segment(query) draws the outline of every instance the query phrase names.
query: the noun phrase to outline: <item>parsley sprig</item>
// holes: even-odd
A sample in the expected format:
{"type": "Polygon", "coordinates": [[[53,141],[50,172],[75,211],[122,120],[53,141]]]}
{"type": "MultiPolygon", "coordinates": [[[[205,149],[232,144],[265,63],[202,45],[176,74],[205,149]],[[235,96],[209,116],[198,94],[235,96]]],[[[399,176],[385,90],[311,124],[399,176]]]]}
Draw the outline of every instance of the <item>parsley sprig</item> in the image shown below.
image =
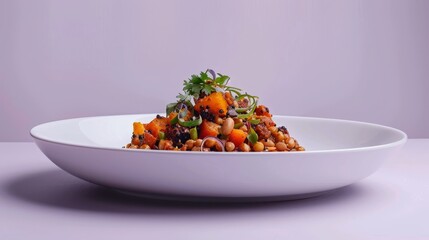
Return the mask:
{"type": "Polygon", "coordinates": [[[224,75],[220,74],[216,74],[213,70],[209,69],[206,72],[202,72],[198,75],[192,75],[188,80],[184,80],[183,86],[184,84],[183,90],[187,95],[192,96],[196,99],[200,96],[201,93],[208,95],[216,91],[216,87],[220,87],[220,88],[224,89],[228,82],[231,77],[224,75]],[[208,77],[208,73],[212,74],[212,78],[208,77]]]}
{"type": "Polygon", "coordinates": [[[184,93],[180,93],[176,96],[177,100],[176,102],[168,104],[166,107],[166,111],[167,115],[174,111],[178,111],[178,108],[184,104],[191,108],[193,100],[199,98],[201,94],[205,95],[209,95],[213,92],[217,91],[217,88],[222,88],[220,89],[225,90],[229,87],[226,86],[230,78],[229,76],[224,75],[220,74],[216,74],[213,70],[209,69],[204,72],[202,72],[198,75],[192,75],[188,80],[184,80],[183,86],[184,85],[183,89],[184,93]],[[209,77],[209,73],[210,74],[212,78],[209,77]]]}

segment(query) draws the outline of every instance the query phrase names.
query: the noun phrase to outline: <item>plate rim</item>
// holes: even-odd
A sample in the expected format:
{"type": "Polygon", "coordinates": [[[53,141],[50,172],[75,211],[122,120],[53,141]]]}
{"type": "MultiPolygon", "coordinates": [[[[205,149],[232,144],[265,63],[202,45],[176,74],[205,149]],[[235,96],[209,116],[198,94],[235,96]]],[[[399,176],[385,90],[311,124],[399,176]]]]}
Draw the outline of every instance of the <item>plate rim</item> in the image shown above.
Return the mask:
{"type": "Polygon", "coordinates": [[[408,137],[406,133],[399,129],[379,124],[359,121],[342,119],[315,117],[297,116],[279,115],[273,115],[273,117],[283,117],[305,119],[310,120],[329,121],[344,122],[357,124],[361,124],[374,127],[383,128],[400,134],[402,136],[399,140],[388,143],[371,146],[352,148],[333,149],[323,150],[294,151],[288,152],[209,152],[187,151],[148,150],[107,147],[97,146],[90,146],[82,144],[68,143],[64,141],[56,141],[39,136],[35,132],[38,128],[42,126],[60,122],[73,120],[76,121],[86,119],[94,118],[117,117],[133,116],[152,115],[162,114],[160,113],[145,113],[143,114],[130,114],[108,115],[91,116],[85,117],[63,119],[42,123],[35,126],[29,131],[30,136],[35,140],[37,140],[66,146],[86,148],[98,150],[133,152],[147,153],[170,154],[182,154],[205,155],[238,155],[242,156],[249,155],[262,155],[295,154],[315,154],[348,152],[352,152],[370,150],[378,150],[393,147],[400,146],[406,143],[408,137]]]}

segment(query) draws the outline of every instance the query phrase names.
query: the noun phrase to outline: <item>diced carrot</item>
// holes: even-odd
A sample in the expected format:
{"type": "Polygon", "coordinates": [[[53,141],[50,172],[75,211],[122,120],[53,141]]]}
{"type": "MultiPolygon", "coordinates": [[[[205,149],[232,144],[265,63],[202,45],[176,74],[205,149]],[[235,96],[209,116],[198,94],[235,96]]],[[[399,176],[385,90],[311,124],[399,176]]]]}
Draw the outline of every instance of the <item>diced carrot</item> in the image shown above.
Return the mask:
{"type": "Polygon", "coordinates": [[[247,133],[239,129],[233,129],[230,135],[229,136],[229,141],[233,142],[236,145],[234,146],[238,146],[244,142],[247,136],[247,133]]]}
{"type": "Polygon", "coordinates": [[[140,144],[140,140],[138,136],[134,136],[136,137],[132,138],[131,143],[134,145],[139,145],[140,144]]]}
{"type": "Polygon", "coordinates": [[[219,133],[220,124],[219,126],[218,124],[205,120],[204,119],[200,126],[200,129],[199,138],[203,139],[204,138],[208,136],[217,137],[217,136],[219,133]]]}
{"type": "Polygon", "coordinates": [[[157,140],[157,138],[151,134],[147,132],[144,133],[144,138],[143,142],[148,145],[152,148],[153,148],[157,140]]]}
{"type": "Polygon", "coordinates": [[[133,133],[137,135],[142,135],[144,132],[145,128],[143,124],[139,122],[134,122],[133,125],[133,133]]]}
{"type": "Polygon", "coordinates": [[[197,112],[200,112],[202,108],[203,109],[207,109],[208,106],[208,111],[212,114],[216,116],[225,116],[227,112],[227,108],[228,106],[227,102],[223,96],[224,95],[220,92],[214,92],[209,95],[203,98],[198,100],[194,108],[197,112]]]}
{"type": "Polygon", "coordinates": [[[156,138],[158,137],[159,130],[160,131],[165,131],[166,127],[166,126],[169,122],[169,120],[170,119],[162,117],[164,118],[156,118],[151,121],[146,127],[146,130],[149,130],[152,135],[156,138]]]}
{"type": "Polygon", "coordinates": [[[172,111],[174,112],[171,112],[168,116],[169,121],[170,123],[172,119],[173,120],[178,114],[179,113],[172,111]]]}

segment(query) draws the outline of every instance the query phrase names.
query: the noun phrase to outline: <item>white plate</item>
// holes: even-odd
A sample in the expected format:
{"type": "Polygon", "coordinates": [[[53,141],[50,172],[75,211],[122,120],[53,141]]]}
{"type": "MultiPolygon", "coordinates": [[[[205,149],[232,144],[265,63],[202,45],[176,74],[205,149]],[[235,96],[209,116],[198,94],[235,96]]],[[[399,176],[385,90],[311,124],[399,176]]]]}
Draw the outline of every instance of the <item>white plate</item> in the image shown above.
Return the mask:
{"type": "Polygon", "coordinates": [[[387,159],[406,142],[407,137],[405,133],[393,128],[367,123],[342,120],[315,118],[274,116],[278,126],[285,125],[293,136],[308,150],[304,152],[270,152],[250,153],[236,152],[232,153],[220,152],[176,152],[170,151],[122,149],[130,140],[133,121],[149,122],[157,114],[127,115],[92,117],[57,121],[38,125],[31,130],[31,134],[42,151],[48,158],[65,171],[93,183],[123,191],[152,197],[197,200],[221,200],[232,201],[292,199],[306,197],[337,189],[351,184],[370,175],[378,169],[383,161],[387,159]]]}

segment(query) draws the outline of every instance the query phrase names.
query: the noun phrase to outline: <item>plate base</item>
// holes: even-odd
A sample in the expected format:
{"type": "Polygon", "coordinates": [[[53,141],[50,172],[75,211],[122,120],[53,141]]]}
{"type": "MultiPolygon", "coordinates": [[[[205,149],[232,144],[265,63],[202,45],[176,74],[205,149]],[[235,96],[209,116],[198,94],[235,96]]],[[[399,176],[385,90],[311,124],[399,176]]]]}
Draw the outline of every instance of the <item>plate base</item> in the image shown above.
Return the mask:
{"type": "Polygon", "coordinates": [[[343,187],[325,191],[315,192],[303,194],[288,195],[274,196],[252,197],[218,197],[196,196],[170,195],[165,194],[149,193],[144,193],[128,191],[124,190],[114,189],[113,190],[120,193],[137,197],[158,200],[174,201],[191,202],[208,202],[231,203],[244,203],[267,202],[286,201],[303,199],[315,197],[322,195],[332,193],[348,186],[343,187]]]}

